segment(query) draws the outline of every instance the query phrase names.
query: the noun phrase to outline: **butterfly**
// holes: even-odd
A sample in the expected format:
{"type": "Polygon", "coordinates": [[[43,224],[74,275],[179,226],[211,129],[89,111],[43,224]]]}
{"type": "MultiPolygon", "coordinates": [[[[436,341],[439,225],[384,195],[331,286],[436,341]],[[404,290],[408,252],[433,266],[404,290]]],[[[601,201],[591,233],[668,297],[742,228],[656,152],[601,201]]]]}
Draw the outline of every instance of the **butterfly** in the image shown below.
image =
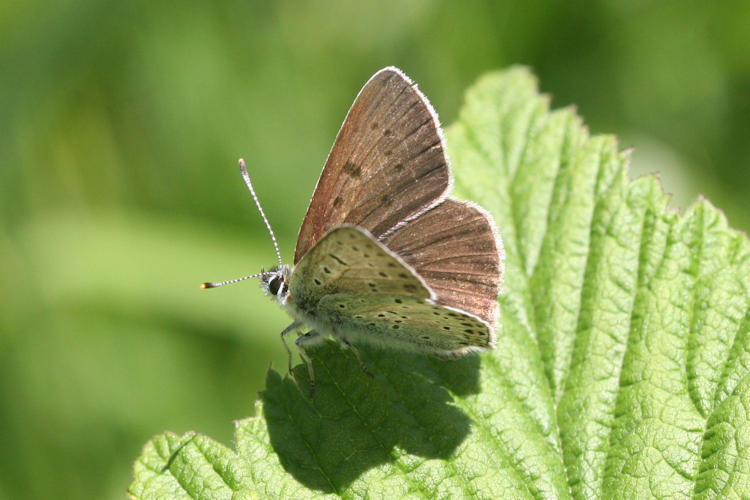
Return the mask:
{"type": "Polygon", "coordinates": [[[308,368],[311,396],[316,385],[309,349],[331,337],[354,352],[364,371],[369,373],[355,345],[367,344],[427,354],[452,360],[469,352],[494,348],[503,257],[502,244],[491,216],[478,205],[447,197],[452,181],[444,139],[435,110],[416,86],[399,68],[387,67],[374,74],[359,92],[336,138],[314,192],[298,236],[293,266],[283,264],[275,237],[252,186],[244,161],[240,160],[240,170],[273,240],[279,264],[267,271],[230,281],[201,284],[202,288],[212,288],[259,276],[263,290],[288,312],[294,321],[280,333],[292,366],[292,354],[283,338],[295,330],[299,335],[295,343],[308,368]]]}

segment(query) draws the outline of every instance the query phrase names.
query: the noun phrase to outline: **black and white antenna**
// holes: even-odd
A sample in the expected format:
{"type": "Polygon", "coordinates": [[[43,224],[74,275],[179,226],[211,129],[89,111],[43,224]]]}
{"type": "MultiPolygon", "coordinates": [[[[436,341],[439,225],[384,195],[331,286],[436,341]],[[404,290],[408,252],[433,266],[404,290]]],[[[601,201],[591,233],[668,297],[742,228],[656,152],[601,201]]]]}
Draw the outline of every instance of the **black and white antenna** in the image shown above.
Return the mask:
{"type": "Polygon", "coordinates": [[[246,276],[239,278],[224,281],[220,282],[207,282],[201,283],[200,288],[202,289],[215,288],[226,285],[237,283],[245,280],[262,276],[268,273],[262,272],[251,275],[246,276]]]}
{"type": "Polygon", "coordinates": [[[246,167],[245,161],[241,158],[239,161],[239,165],[242,176],[247,186],[250,191],[256,205],[271,237],[278,260],[279,266],[283,264],[278,244],[275,235],[267,218],[257,197],[251,182],[249,174],[246,167]]]}
{"type": "MultiPolygon", "coordinates": [[[[254,190],[244,159],[239,159],[239,165],[242,176],[251,194],[271,237],[280,267],[282,264],[282,260],[278,244],[274,233],[254,190]]],[[[214,288],[239,282],[249,279],[259,277],[269,273],[262,271],[261,272],[239,278],[218,282],[207,282],[201,283],[200,288],[203,289],[214,288]]]]}

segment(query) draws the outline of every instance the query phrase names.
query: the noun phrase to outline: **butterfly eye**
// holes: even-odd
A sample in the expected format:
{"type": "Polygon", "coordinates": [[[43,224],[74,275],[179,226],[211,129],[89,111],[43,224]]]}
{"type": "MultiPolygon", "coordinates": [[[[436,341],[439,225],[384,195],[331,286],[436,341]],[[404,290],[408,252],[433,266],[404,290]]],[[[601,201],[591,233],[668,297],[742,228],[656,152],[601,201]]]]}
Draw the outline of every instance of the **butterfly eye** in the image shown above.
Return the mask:
{"type": "Polygon", "coordinates": [[[269,291],[273,296],[277,295],[280,287],[282,283],[282,278],[281,278],[277,276],[270,280],[268,287],[269,287],[269,291]]]}

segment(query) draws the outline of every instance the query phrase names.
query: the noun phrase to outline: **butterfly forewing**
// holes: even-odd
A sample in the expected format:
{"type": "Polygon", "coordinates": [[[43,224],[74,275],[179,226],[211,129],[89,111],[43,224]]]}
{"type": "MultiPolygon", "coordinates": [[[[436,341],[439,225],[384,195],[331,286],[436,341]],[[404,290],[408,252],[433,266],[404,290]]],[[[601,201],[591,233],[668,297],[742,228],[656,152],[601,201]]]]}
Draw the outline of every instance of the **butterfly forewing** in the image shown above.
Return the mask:
{"type": "Polygon", "coordinates": [[[460,309],[480,317],[490,325],[495,325],[498,307],[497,298],[500,287],[501,263],[499,256],[502,251],[501,244],[493,229],[493,223],[488,214],[470,204],[452,199],[448,199],[399,228],[381,241],[414,269],[436,295],[438,303],[460,309]]]}
{"type": "Polygon", "coordinates": [[[369,296],[381,295],[394,296],[406,296],[421,300],[429,299],[432,295],[418,276],[396,256],[362,229],[352,226],[341,226],[332,230],[319,241],[294,268],[290,284],[291,297],[297,307],[309,314],[317,311],[318,304],[324,296],[342,293],[369,296]]]}
{"type": "Polygon", "coordinates": [[[365,228],[377,239],[398,224],[410,219],[439,202],[445,197],[450,183],[450,173],[437,117],[429,103],[406,76],[395,68],[385,68],[374,75],[364,86],[351,108],[340,130],[321,175],[299,233],[295,255],[295,264],[331,229],[342,224],[352,224],[365,228]]]}

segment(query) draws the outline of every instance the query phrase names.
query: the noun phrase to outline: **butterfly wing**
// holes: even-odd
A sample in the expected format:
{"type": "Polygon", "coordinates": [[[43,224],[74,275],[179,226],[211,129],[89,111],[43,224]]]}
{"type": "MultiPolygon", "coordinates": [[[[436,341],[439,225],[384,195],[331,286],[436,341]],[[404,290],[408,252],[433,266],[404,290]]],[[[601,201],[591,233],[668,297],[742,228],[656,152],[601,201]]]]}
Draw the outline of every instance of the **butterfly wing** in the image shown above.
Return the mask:
{"type": "Polygon", "coordinates": [[[350,340],[396,346],[411,350],[445,356],[457,356],[471,349],[493,347],[493,329],[483,320],[467,312],[436,304],[434,295],[410,266],[361,228],[353,226],[340,226],[329,232],[307,253],[294,269],[290,282],[290,295],[296,306],[303,311],[314,314],[317,319],[329,326],[336,336],[350,340]]]}
{"type": "Polygon", "coordinates": [[[317,310],[318,304],[325,296],[343,293],[370,296],[380,295],[395,296],[406,296],[421,300],[429,299],[434,297],[421,278],[406,264],[376,240],[363,229],[353,226],[339,226],[328,233],[313,247],[295,267],[290,280],[290,295],[296,306],[303,311],[310,313],[317,310]]]}
{"type": "Polygon", "coordinates": [[[419,352],[424,352],[443,357],[458,357],[472,350],[494,347],[494,334],[492,329],[482,320],[463,311],[435,304],[431,301],[410,296],[370,295],[340,293],[324,296],[318,305],[317,312],[331,324],[335,335],[357,343],[365,343],[419,352]]]}
{"type": "Polygon", "coordinates": [[[397,229],[381,241],[411,266],[437,296],[437,303],[463,310],[477,316],[490,325],[495,326],[498,312],[497,296],[500,290],[502,245],[494,229],[494,223],[488,214],[475,205],[448,198],[442,203],[397,229]]]}
{"type": "Polygon", "coordinates": [[[367,229],[376,239],[400,223],[414,217],[443,200],[449,188],[451,178],[437,115],[425,97],[400,70],[390,67],[378,72],[365,84],[352,106],[338,134],[321,175],[299,233],[294,261],[295,265],[326,234],[335,227],[344,224],[356,225],[367,229]]]}
{"type": "Polygon", "coordinates": [[[438,303],[465,311],[478,317],[494,327],[498,312],[497,297],[500,286],[502,248],[490,216],[474,205],[445,198],[451,179],[438,119],[430,104],[405,75],[395,68],[384,68],[366,83],[351,108],[338,135],[322,173],[300,230],[295,255],[295,264],[312,250],[325,234],[341,224],[361,226],[390,249],[400,263],[406,263],[425,287],[433,292],[438,303]]]}

